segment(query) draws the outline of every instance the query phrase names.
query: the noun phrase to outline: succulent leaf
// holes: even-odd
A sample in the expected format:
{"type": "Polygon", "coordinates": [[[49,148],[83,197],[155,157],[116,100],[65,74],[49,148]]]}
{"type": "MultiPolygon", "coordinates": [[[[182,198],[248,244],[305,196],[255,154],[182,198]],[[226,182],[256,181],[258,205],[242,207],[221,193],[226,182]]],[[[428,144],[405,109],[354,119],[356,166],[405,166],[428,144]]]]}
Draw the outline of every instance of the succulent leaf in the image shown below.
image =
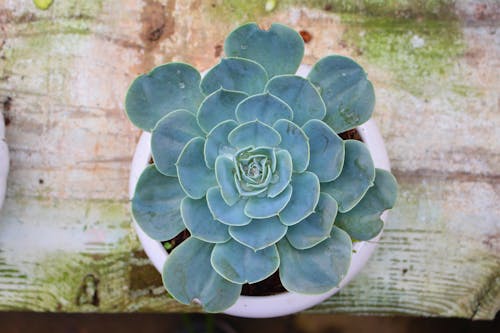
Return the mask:
{"type": "Polygon", "coordinates": [[[190,197],[194,199],[199,199],[205,196],[207,190],[211,187],[217,185],[214,173],[206,166],[203,155],[205,140],[197,136],[188,142],[182,151],[176,164],[180,184],[185,193],[190,197]]]}
{"type": "Polygon", "coordinates": [[[292,122],[284,119],[280,119],[272,127],[281,135],[281,142],[278,146],[288,151],[291,155],[293,167],[293,171],[301,173],[306,170],[309,164],[310,153],[310,149],[308,141],[309,140],[303,130],[292,122]]]}
{"type": "Polygon", "coordinates": [[[240,57],[254,60],[263,66],[271,77],[282,74],[291,74],[296,72],[301,62],[304,52],[304,44],[301,36],[294,30],[286,26],[279,24],[272,24],[270,30],[261,30],[256,23],[250,23],[239,27],[230,34],[226,39],[224,46],[225,55],[233,57],[240,57]]]}
{"type": "Polygon", "coordinates": [[[232,240],[222,244],[217,244],[212,252],[211,259],[212,266],[221,276],[234,283],[255,283],[263,280],[273,274],[279,268],[279,255],[276,246],[270,246],[259,251],[255,251],[250,248],[239,243],[236,241],[232,240]]]}
{"type": "Polygon", "coordinates": [[[248,199],[244,210],[245,214],[250,217],[256,219],[263,219],[268,218],[274,216],[278,214],[286,207],[290,200],[293,194],[292,186],[288,185],[280,194],[272,198],[268,197],[253,196],[248,199]]]}
{"type": "Polygon", "coordinates": [[[349,235],[344,231],[334,226],[329,238],[311,248],[303,250],[299,250],[292,247],[286,238],[282,239],[277,245],[281,261],[279,269],[280,280],[285,288],[290,291],[307,294],[318,294],[326,292],[337,286],[346,274],[350,265],[352,244],[349,235]]]}
{"type": "Polygon", "coordinates": [[[280,150],[276,153],[277,167],[276,171],[274,175],[277,179],[272,183],[268,187],[267,196],[271,198],[275,197],[284,191],[290,182],[291,180],[293,168],[292,161],[290,154],[285,150],[280,150]]]}
{"type": "Polygon", "coordinates": [[[345,156],[344,165],[340,176],[333,181],[328,183],[323,183],[321,190],[331,195],[337,202],[339,206],[339,212],[346,212],[353,208],[362,198],[373,183],[375,176],[375,170],[372,158],[368,149],[363,143],[355,140],[345,140],[345,156]]]}
{"type": "Polygon", "coordinates": [[[185,110],[177,110],[170,113],[161,119],[153,130],[151,137],[151,150],[154,161],[157,168],[160,172],[168,176],[177,176],[177,170],[175,164],[182,150],[186,146],[187,142],[195,137],[204,135],[197,123],[195,116],[192,113],[185,110]]]}
{"type": "Polygon", "coordinates": [[[246,204],[246,200],[240,200],[230,206],[225,202],[221,194],[219,187],[212,187],[207,192],[206,198],[208,206],[214,218],[224,224],[229,225],[239,226],[246,225],[251,222],[251,218],[245,215],[244,208],[246,204]]]}
{"type": "Polygon", "coordinates": [[[136,221],[144,232],[153,239],[161,241],[171,239],[181,232],[185,228],[180,211],[180,204],[185,195],[181,187],[177,178],[164,176],[152,165],[145,168],[138,181],[132,201],[132,213],[136,221]]]}
{"type": "Polygon", "coordinates": [[[251,96],[242,101],[236,108],[236,117],[240,123],[248,122],[254,120],[258,120],[270,126],[272,126],[278,119],[286,119],[291,120],[293,117],[293,111],[287,104],[278,98],[268,93],[259,94],[251,96]]]}
{"type": "Polygon", "coordinates": [[[310,248],[318,244],[329,237],[333,227],[338,208],[337,203],[331,196],[325,193],[320,193],[320,198],[314,213],[313,213],[299,223],[290,227],[289,228],[286,236],[291,245],[295,248],[301,250],[310,248]]]}
{"type": "Polygon", "coordinates": [[[318,178],[314,173],[306,171],[306,172],[299,174],[295,174],[292,176],[291,185],[293,188],[293,193],[286,207],[280,212],[279,217],[282,223],[289,226],[299,223],[313,212],[319,200],[320,192],[320,184],[318,178]]]}
{"type": "Polygon", "coordinates": [[[195,113],[204,97],[200,91],[199,86],[201,77],[198,71],[189,65],[181,63],[170,63],[155,68],[151,71],[136,78],[130,86],[125,99],[125,107],[127,115],[133,124],[146,131],[151,131],[159,120],[172,111],[182,109],[195,113]]]}
{"type": "Polygon", "coordinates": [[[326,114],[326,109],[325,104],[317,90],[312,83],[308,80],[296,75],[283,75],[273,77],[267,84],[265,90],[281,99],[288,104],[293,111],[294,116],[293,121],[300,126],[304,125],[308,120],[315,119],[322,120],[326,114]]]}
{"type": "Polygon", "coordinates": [[[218,185],[220,186],[221,195],[227,205],[231,206],[240,200],[240,195],[235,183],[234,178],[233,171],[234,165],[233,160],[226,156],[222,155],[217,157],[215,165],[215,173],[218,185]]]}
{"type": "Polygon", "coordinates": [[[208,168],[214,169],[216,160],[219,155],[232,155],[237,150],[230,145],[228,139],[228,135],[233,129],[237,127],[237,123],[232,120],[226,120],[215,127],[208,133],[206,139],[204,148],[204,152],[205,162],[208,168]]]}
{"type": "Polygon", "coordinates": [[[245,148],[251,146],[258,147],[262,146],[267,147],[275,147],[279,145],[281,141],[281,137],[279,133],[271,127],[257,120],[252,121],[241,124],[229,133],[228,140],[230,144],[238,148],[245,148]]]}
{"type": "Polygon", "coordinates": [[[233,283],[219,275],[213,268],[210,262],[210,259],[214,244],[204,242],[192,237],[190,237],[173,250],[163,268],[163,283],[168,292],[180,302],[185,304],[189,304],[195,300],[199,301],[206,312],[219,312],[225,310],[235,303],[241,292],[241,285],[233,283]]]}
{"type": "Polygon", "coordinates": [[[228,241],[231,237],[228,232],[228,226],[221,223],[214,219],[207,205],[207,202],[205,198],[199,199],[197,200],[186,197],[181,201],[181,213],[184,223],[189,231],[191,236],[210,243],[222,243],[228,241]]]}
{"type": "Polygon", "coordinates": [[[375,96],[373,87],[362,67],[350,58],[334,55],[336,56],[328,56],[322,59],[315,64],[308,76],[309,80],[319,88],[322,98],[325,103],[327,112],[323,121],[329,125],[335,132],[339,133],[356,127],[367,121],[370,117],[373,111],[375,102],[375,96]]]}
{"type": "Polygon", "coordinates": [[[201,81],[200,87],[203,92],[208,95],[222,88],[228,90],[242,92],[251,95],[263,92],[266,83],[268,79],[265,69],[258,63],[247,59],[239,58],[224,58],[220,63],[209,70],[201,81]]]}
{"type": "Polygon", "coordinates": [[[273,217],[265,219],[254,219],[250,224],[243,226],[229,226],[229,232],[233,239],[246,246],[256,251],[266,248],[274,244],[284,237],[287,231],[287,226],[283,225],[277,217],[273,217]]]}
{"type": "Polygon", "coordinates": [[[235,110],[237,105],[243,100],[249,96],[246,93],[235,91],[226,90],[221,88],[205,98],[199,108],[197,115],[198,122],[201,128],[207,133],[219,124],[227,120],[236,120],[235,110]]]}
{"type": "Polygon", "coordinates": [[[316,174],[321,182],[328,182],[333,180],[338,177],[341,172],[344,161],[344,142],[331,128],[322,121],[313,119],[307,122],[303,127],[303,129],[309,139],[310,155],[308,170],[316,174]]]}
{"type": "Polygon", "coordinates": [[[397,184],[393,174],[381,169],[376,169],[376,174],[374,184],[363,197],[361,201],[352,209],[345,213],[339,213],[336,218],[335,225],[344,230],[353,238],[359,240],[368,240],[379,234],[383,227],[383,222],[380,217],[384,210],[392,208],[395,203],[397,195],[397,184]]]}

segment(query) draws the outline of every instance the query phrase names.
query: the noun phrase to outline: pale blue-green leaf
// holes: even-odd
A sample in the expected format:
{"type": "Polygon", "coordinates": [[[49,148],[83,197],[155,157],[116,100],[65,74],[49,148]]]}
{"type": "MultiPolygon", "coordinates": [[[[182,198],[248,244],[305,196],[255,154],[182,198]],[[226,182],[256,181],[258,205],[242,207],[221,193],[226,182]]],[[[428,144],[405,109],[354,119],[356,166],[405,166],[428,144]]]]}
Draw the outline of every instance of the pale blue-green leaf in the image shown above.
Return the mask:
{"type": "Polygon", "coordinates": [[[181,214],[185,225],[192,236],[206,242],[215,243],[222,243],[228,241],[231,237],[228,232],[228,226],[221,223],[214,219],[207,205],[207,202],[205,198],[199,199],[197,200],[186,197],[181,201],[181,214]]]}
{"type": "Polygon", "coordinates": [[[160,172],[168,176],[177,176],[177,170],[175,164],[182,150],[190,139],[204,135],[197,123],[196,118],[193,114],[185,110],[176,110],[161,119],[153,130],[151,138],[151,152],[156,166],[160,172]]]}
{"type": "Polygon", "coordinates": [[[205,140],[199,137],[191,139],[182,151],[176,164],[180,184],[186,194],[193,199],[199,199],[205,196],[207,189],[217,184],[214,172],[206,167],[203,155],[205,140]]]}
{"type": "Polygon", "coordinates": [[[338,286],[347,273],[350,265],[352,246],[351,240],[348,234],[342,230],[334,226],[329,238],[311,248],[303,250],[298,250],[291,246],[286,238],[282,239],[277,245],[281,261],[279,269],[280,280],[285,288],[290,291],[305,294],[318,294],[326,292],[338,286]]]}
{"type": "Polygon", "coordinates": [[[291,157],[289,152],[285,150],[279,150],[276,154],[277,168],[274,174],[277,178],[274,182],[269,185],[267,195],[268,197],[273,198],[280,194],[287,187],[290,182],[292,175],[293,168],[292,161],[291,157]]]}
{"type": "Polygon", "coordinates": [[[263,92],[263,90],[268,79],[265,69],[259,64],[251,60],[240,58],[223,58],[221,62],[208,71],[201,81],[200,88],[207,95],[221,88],[233,91],[239,91],[251,95],[263,92]]]}
{"type": "Polygon", "coordinates": [[[321,121],[313,119],[307,122],[303,127],[303,129],[309,139],[310,155],[308,170],[315,173],[321,182],[328,182],[333,180],[340,175],[344,161],[344,142],[328,125],[321,121]]]}
{"type": "Polygon", "coordinates": [[[221,123],[212,129],[207,135],[205,144],[204,149],[204,156],[206,165],[212,170],[215,166],[216,158],[220,155],[228,154],[231,155],[235,153],[235,149],[229,144],[228,139],[228,135],[233,129],[237,127],[237,123],[232,120],[228,120],[221,123]]]}
{"type": "Polygon", "coordinates": [[[281,222],[286,225],[290,226],[298,223],[308,216],[313,213],[315,208],[318,203],[320,195],[320,184],[317,176],[313,173],[307,171],[300,174],[293,174],[291,182],[291,186],[293,187],[293,192],[288,204],[279,215],[281,222]]]}
{"type": "Polygon", "coordinates": [[[310,153],[310,149],[308,141],[308,138],[302,129],[292,122],[284,119],[277,121],[272,127],[281,135],[281,144],[278,146],[288,151],[291,155],[293,167],[293,171],[301,173],[306,170],[309,164],[310,153]]]}
{"type": "Polygon", "coordinates": [[[379,234],[383,227],[383,222],[380,217],[384,210],[392,208],[395,203],[397,195],[397,183],[393,175],[387,171],[380,169],[376,169],[376,174],[374,184],[367,192],[362,199],[354,208],[347,212],[338,214],[335,225],[344,230],[353,238],[359,240],[368,240],[379,234]]]}
{"type": "Polygon", "coordinates": [[[284,119],[293,120],[293,111],[285,102],[268,93],[263,94],[260,94],[251,96],[242,101],[236,108],[236,117],[239,122],[242,123],[254,120],[258,120],[270,126],[272,126],[278,119],[284,119]]]}
{"type": "Polygon", "coordinates": [[[245,215],[255,219],[262,219],[271,217],[276,215],[280,213],[287,205],[291,199],[290,199],[293,195],[292,193],[295,189],[292,190],[292,186],[288,185],[281,193],[273,198],[267,197],[252,196],[248,200],[244,209],[245,215]]]}
{"type": "Polygon", "coordinates": [[[211,266],[210,259],[214,244],[207,243],[199,240],[193,237],[190,237],[173,250],[166,261],[162,273],[163,283],[168,292],[177,300],[184,304],[189,304],[196,300],[200,302],[205,312],[220,312],[225,310],[235,303],[239,296],[242,288],[240,284],[235,284],[225,279],[216,272],[211,266]]]}
{"type": "Polygon", "coordinates": [[[209,208],[214,218],[223,223],[227,225],[233,225],[238,226],[247,225],[252,219],[244,214],[244,208],[247,200],[242,200],[238,201],[231,206],[227,205],[222,196],[219,187],[213,187],[208,190],[206,197],[209,208]]]}
{"type": "Polygon", "coordinates": [[[294,30],[284,25],[274,23],[269,30],[261,30],[256,23],[248,23],[237,28],[227,37],[224,46],[224,51],[227,56],[233,56],[251,59],[263,65],[270,77],[282,74],[290,74],[295,73],[301,63],[304,52],[304,43],[302,37],[294,30]]]}
{"type": "Polygon", "coordinates": [[[320,193],[320,198],[314,213],[313,213],[299,223],[290,227],[289,228],[286,237],[292,246],[297,249],[308,249],[318,244],[329,237],[337,214],[337,203],[332,197],[325,193],[320,193]]]}
{"type": "Polygon", "coordinates": [[[236,186],[234,176],[234,163],[231,158],[224,156],[220,156],[216,158],[215,167],[215,173],[217,182],[220,188],[221,193],[222,197],[227,205],[231,206],[241,199],[240,198],[239,192],[236,186]]]}
{"type": "Polygon", "coordinates": [[[370,117],[373,111],[375,103],[375,96],[373,87],[362,67],[350,58],[335,55],[326,57],[317,62],[310,72],[308,77],[312,83],[318,87],[322,98],[325,103],[327,112],[323,121],[329,125],[335,132],[339,133],[356,127],[367,121],[370,117]]]}
{"type": "Polygon", "coordinates": [[[222,244],[217,244],[212,252],[211,261],[213,268],[223,277],[232,282],[241,284],[246,283],[255,283],[264,280],[275,272],[279,266],[279,255],[276,246],[270,246],[259,251],[255,251],[246,246],[236,241],[232,240],[222,244]]]}
{"type": "Polygon", "coordinates": [[[229,226],[229,234],[237,241],[244,245],[249,247],[255,251],[263,249],[274,244],[285,236],[288,227],[282,224],[277,217],[273,217],[266,219],[254,219],[250,224],[243,226],[229,226]]]}
{"type": "Polygon", "coordinates": [[[170,63],[155,68],[151,71],[136,78],[130,86],[126,96],[125,103],[126,114],[134,125],[146,131],[151,131],[159,120],[164,116],[172,111],[179,109],[186,109],[194,114],[204,97],[199,88],[200,80],[200,75],[198,71],[189,65],[181,63],[170,63]]]}
{"type": "Polygon", "coordinates": [[[326,107],[319,93],[309,80],[295,75],[283,75],[272,78],[267,84],[265,90],[278,97],[288,104],[288,105],[293,111],[293,122],[301,126],[311,119],[323,119],[326,114],[326,107]]]}
{"type": "Polygon", "coordinates": [[[241,92],[226,90],[221,88],[205,98],[200,107],[197,114],[197,118],[200,126],[207,133],[220,123],[227,120],[236,120],[235,111],[238,104],[248,96],[247,94],[241,92]]]}
{"type": "Polygon", "coordinates": [[[238,148],[244,148],[249,146],[260,147],[258,146],[267,147],[274,147],[279,145],[281,141],[281,138],[279,133],[271,127],[257,120],[241,124],[229,133],[228,138],[230,144],[238,148]]]}
{"type": "Polygon", "coordinates": [[[185,228],[181,215],[179,206],[185,195],[176,177],[168,177],[158,172],[154,165],[150,165],[144,169],[137,183],[132,201],[132,213],[136,221],[143,231],[153,239],[161,241],[173,238],[185,228]]]}
{"type": "Polygon", "coordinates": [[[339,212],[346,212],[353,208],[361,199],[365,194],[370,186],[372,186],[375,178],[375,170],[372,158],[368,149],[362,142],[354,140],[345,140],[345,159],[342,171],[339,177],[331,182],[322,184],[321,190],[331,195],[337,202],[339,206],[339,212]]]}

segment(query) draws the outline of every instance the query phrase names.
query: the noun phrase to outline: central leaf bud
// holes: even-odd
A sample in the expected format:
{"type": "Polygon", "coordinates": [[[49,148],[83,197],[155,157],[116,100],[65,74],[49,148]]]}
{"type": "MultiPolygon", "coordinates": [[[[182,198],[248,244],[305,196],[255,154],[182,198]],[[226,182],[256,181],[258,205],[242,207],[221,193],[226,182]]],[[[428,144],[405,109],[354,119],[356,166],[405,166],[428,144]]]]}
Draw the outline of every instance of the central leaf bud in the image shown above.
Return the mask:
{"type": "Polygon", "coordinates": [[[240,195],[245,196],[254,196],[266,192],[268,185],[273,181],[273,174],[276,169],[276,155],[273,148],[261,147],[255,148],[251,146],[240,150],[234,156],[234,179],[240,195]]]}

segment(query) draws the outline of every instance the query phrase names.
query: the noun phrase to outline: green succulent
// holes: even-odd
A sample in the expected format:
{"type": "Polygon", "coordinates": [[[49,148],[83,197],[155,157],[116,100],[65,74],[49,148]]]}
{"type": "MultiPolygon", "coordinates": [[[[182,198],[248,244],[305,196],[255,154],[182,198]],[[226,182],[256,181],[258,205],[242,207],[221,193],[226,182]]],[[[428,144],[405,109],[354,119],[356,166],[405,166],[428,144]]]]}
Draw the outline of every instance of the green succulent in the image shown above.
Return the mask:
{"type": "Polygon", "coordinates": [[[352,239],[367,240],[377,235],[384,225],[379,216],[394,205],[397,188],[396,180],[389,172],[375,168],[368,149],[362,142],[342,139],[336,134],[354,128],[369,119],[374,107],[374,90],[363,69],[351,59],[334,55],[323,58],[313,67],[307,78],[295,75],[304,54],[304,43],[298,33],[284,25],[273,24],[269,30],[262,30],[254,23],[241,26],[229,35],[224,44],[225,57],[202,77],[197,70],[185,63],[168,63],[138,77],[131,85],[126,98],[126,113],[136,126],[151,133],[151,147],[154,164],[146,167],[138,181],[132,203],[132,214],[145,233],[157,241],[170,240],[187,228],[191,236],[173,250],[163,268],[163,281],[168,292],[179,301],[187,304],[197,299],[208,312],[222,311],[236,302],[244,283],[257,283],[279,270],[280,281],[288,291],[309,294],[323,293],[337,286],[348,271],[352,250],[352,239]]]}

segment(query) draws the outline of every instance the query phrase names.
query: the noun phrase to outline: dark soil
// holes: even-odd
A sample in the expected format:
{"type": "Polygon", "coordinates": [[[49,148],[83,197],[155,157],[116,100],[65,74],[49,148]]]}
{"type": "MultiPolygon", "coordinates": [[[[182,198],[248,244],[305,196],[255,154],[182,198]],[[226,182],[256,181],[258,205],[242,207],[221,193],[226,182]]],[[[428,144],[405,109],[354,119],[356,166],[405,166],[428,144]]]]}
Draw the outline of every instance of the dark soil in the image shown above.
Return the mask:
{"type": "Polygon", "coordinates": [[[352,129],[345,132],[340,133],[339,136],[344,140],[354,140],[363,141],[360,135],[356,129],[352,129]]]}
{"type": "Polygon", "coordinates": [[[252,284],[244,284],[242,290],[241,295],[250,296],[266,296],[278,294],[287,291],[282,285],[279,276],[279,271],[276,271],[274,274],[262,281],[252,284]]]}
{"type": "MultiPolygon", "coordinates": [[[[279,273],[278,271],[264,280],[253,284],[244,284],[242,290],[241,294],[247,296],[265,296],[278,294],[286,291],[287,290],[283,287],[279,278],[279,273]]],[[[167,241],[161,242],[169,254],[176,246],[177,246],[190,236],[189,231],[185,230],[172,239],[167,241]]],[[[355,128],[354,129],[338,134],[344,140],[355,140],[362,141],[361,137],[355,128]]],[[[150,163],[153,163],[152,158],[150,163]]]]}

